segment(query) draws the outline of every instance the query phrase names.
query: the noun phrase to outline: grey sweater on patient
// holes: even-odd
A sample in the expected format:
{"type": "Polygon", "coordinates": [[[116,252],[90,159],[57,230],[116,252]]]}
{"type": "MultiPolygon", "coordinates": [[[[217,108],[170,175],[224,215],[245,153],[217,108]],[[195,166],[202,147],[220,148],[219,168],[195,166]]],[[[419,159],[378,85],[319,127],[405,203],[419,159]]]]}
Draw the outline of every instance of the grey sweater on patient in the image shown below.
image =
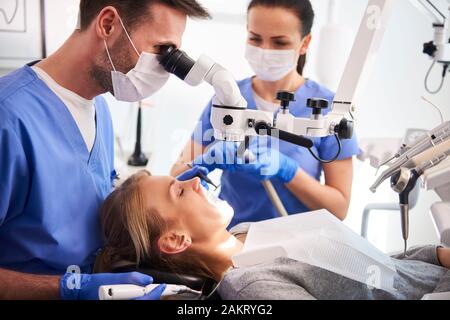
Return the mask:
{"type": "Polygon", "coordinates": [[[435,246],[427,246],[410,249],[407,253],[407,258],[403,259],[393,258],[397,271],[394,281],[395,292],[388,292],[377,289],[371,289],[366,285],[321,268],[286,258],[280,258],[271,263],[239,269],[232,269],[228,271],[219,287],[218,292],[223,299],[230,300],[238,300],[242,299],[253,300],[308,300],[312,299],[327,300],[346,300],[350,299],[367,300],[402,299],[421,299],[426,293],[450,291],[450,270],[439,265],[435,246]]]}

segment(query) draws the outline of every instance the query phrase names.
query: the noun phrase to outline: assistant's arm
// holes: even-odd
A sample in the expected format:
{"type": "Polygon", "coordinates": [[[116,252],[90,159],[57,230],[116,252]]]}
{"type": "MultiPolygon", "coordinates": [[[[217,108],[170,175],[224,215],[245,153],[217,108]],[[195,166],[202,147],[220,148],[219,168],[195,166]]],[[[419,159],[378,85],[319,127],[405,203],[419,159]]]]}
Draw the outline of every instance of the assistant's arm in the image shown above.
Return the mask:
{"type": "Polygon", "coordinates": [[[344,220],[347,214],[350,202],[353,176],[353,163],[352,158],[349,158],[322,165],[325,176],[325,185],[322,184],[300,168],[299,167],[293,179],[286,186],[293,194],[311,210],[326,209],[341,220],[344,220]]]}

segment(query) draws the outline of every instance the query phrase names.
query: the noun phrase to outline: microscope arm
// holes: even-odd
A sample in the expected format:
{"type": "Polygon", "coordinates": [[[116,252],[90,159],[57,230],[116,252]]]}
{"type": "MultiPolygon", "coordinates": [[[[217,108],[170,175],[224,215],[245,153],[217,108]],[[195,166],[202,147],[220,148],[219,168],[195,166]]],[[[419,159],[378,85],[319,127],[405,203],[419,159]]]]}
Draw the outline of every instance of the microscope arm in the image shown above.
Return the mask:
{"type": "MultiPolygon", "coordinates": [[[[423,13],[428,16],[432,19],[434,24],[444,24],[447,18],[446,17],[430,0],[411,0],[412,4],[423,13]]],[[[450,5],[450,1],[448,0],[449,5],[450,5]]]]}
{"type": "Polygon", "coordinates": [[[194,64],[186,76],[183,80],[189,85],[196,86],[204,82],[206,82],[214,88],[215,94],[213,100],[213,104],[216,105],[242,108],[246,109],[247,105],[246,101],[242,96],[236,81],[231,73],[206,55],[202,55],[194,64]]]}

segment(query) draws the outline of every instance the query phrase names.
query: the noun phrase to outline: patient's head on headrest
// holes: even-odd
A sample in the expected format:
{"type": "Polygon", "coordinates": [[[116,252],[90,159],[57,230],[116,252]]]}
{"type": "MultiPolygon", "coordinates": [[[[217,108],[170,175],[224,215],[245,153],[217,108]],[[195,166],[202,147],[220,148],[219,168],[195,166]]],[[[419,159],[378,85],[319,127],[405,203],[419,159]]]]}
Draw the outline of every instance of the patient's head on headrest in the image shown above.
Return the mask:
{"type": "Polygon", "coordinates": [[[214,278],[214,274],[205,263],[205,253],[212,250],[219,245],[223,237],[229,235],[226,230],[230,217],[225,218],[206,198],[200,186],[200,180],[196,178],[188,181],[178,181],[171,177],[153,176],[148,171],[142,171],[129,178],[110,194],[103,204],[100,212],[102,229],[105,242],[105,246],[97,260],[95,272],[109,272],[115,264],[121,261],[133,261],[138,265],[163,271],[195,275],[203,277],[214,278]]]}

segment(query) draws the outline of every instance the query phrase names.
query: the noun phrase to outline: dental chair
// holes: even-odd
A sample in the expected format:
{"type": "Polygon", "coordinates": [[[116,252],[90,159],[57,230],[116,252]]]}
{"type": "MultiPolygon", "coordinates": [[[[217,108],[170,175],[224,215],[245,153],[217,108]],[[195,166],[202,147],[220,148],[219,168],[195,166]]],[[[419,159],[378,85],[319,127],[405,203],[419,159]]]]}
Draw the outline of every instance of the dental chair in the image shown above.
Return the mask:
{"type": "Polygon", "coordinates": [[[216,291],[218,284],[213,279],[200,277],[187,274],[177,274],[141,266],[136,267],[135,263],[122,263],[113,268],[112,272],[116,273],[133,272],[139,272],[151,276],[154,283],[161,283],[187,286],[189,288],[198,292],[198,296],[191,293],[187,294],[180,294],[169,299],[174,300],[222,300],[216,291]]]}

